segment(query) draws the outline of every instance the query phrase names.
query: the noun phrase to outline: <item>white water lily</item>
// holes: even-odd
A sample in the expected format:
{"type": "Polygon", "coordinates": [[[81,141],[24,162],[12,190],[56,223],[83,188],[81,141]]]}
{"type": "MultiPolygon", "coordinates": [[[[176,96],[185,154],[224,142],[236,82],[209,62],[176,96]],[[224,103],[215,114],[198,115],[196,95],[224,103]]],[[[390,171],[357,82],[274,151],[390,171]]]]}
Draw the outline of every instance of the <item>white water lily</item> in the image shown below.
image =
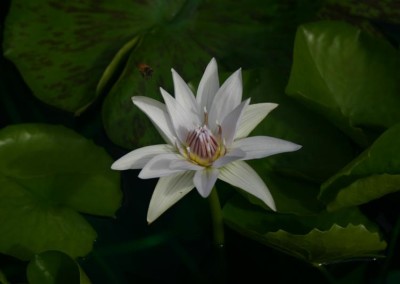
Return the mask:
{"type": "Polygon", "coordinates": [[[151,120],[167,144],[148,146],[134,150],[114,162],[112,170],[142,169],[138,176],[143,179],[160,178],[153,193],[148,210],[147,221],[151,223],[169,208],[188,193],[195,187],[202,197],[208,197],[217,179],[222,180],[251,194],[261,200],[273,210],[276,211],[275,203],[266,185],[259,176],[244,160],[261,158],[280,153],[299,150],[301,146],[291,142],[276,138],[265,136],[247,137],[250,133],[277,105],[273,103],[263,103],[250,105],[250,98],[242,102],[242,81],[240,69],[233,73],[220,88],[216,60],[212,59],[208,65],[199,84],[196,97],[176,71],[172,69],[175,98],[160,88],[165,104],[150,98],[141,96],[132,97],[133,103],[143,111],[151,120]]]}

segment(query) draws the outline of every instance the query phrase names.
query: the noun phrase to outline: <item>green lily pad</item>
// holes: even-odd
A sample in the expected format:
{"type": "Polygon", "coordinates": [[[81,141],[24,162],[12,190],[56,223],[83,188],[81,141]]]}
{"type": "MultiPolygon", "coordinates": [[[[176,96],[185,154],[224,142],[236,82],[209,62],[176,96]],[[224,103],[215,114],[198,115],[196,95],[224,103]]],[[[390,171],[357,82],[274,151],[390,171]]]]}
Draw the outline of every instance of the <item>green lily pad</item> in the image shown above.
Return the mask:
{"type": "MultiPolygon", "coordinates": [[[[299,11],[307,15],[316,9],[311,5],[301,5],[302,9],[292,9],[279,1],[269,1],[261,3],[257,0],[232,2],[226,0],[212,1],[190,1],[176,0],[167,2],[160,0],[146,2],[140,1],[119,0],[111,2],[86,1],[58,3],[50,0],[41,0],[30,3],[19,0],[12,2],[5,24],[4,41],[4,54],[15,63],[21,74],[33,92],[39,99],[58,108],[78,114],[94,101],[102,89],[104,81],[104,70],[109,67],[106,76],[111,78],[116,66],[109,63],[118,51],[127,51],[135,45],[130,45],[135,38],[172,27],[171,33],[176,26],[186,26],[190,35],[190,40],[198,43],[213,56],[224,57],[240,62],[249,62],[258,65],[262,62],[270,56],[262,52],[268,48],[282,52],[283,43],[289,43],[298,18],[294,11],[299,11]],[[101,78],[102,83],[97,85],[101,78]]],[[[160,41],[164,48],[170,41],[160,41]]],[[[162,57],[157,61],[164,65],[162,57]]],[[[190,54],[190,44],[186,53],[190,54]]]]}
{"type": "Polygon", "coordinates": [[[154,1],[147,3],[119,0],[111,2],[85,1],[73,2],[58,2],[47,0],[41,0],[29,3],[18,0],[12,2],[5,24],[4,39],[4,54],[16,64],[24,79],[37,97],[46,103],[71,112],[80,113],[96,99],[96,86],[106,67],[117,51],[126,43],[136,36],[140,31],[153,29],[157,26],[170,21],[178,14],[184,2],[180,0],[166,2],[162,1],[154,1]]]}
{"type": "Polygon", "coordinates": [[[192,78],[201,76],[210,58],[210,56],[198,46],[195,42],[191,41],[189,35],[178,33],[181,31],[176,31],[171,34],[157,33],[153,35],[146,36],[142,42],[142,47],[146,46],[146,49],[140,48],[135,50],[130,56],[124,70],[118,80],[114,85],[104,102],[102,113],[104,126],[108,135],[114,143],[127,148],[136,148],[136,147],[160,143],[162,140],[155,128],[145,114],[132,103],[131,96],[146,96],[157,100],[163,102],[160,92],[160,86],[167,90],[173,95],[171,65],[179,73],[186,78],[188,77],[192,78]],[[138,64],[147,64],[153,71],[152,76],[144,76],[138,68],[138,64]],[[167,46],[164,42],[168,42],[167,46]]]}
{"type": "MultiPolygon", "coordinates": [[[[199,81],[206,66],[212,57],[217,57],[220,71],[224,65],[235,69],[248,66],[263,66],[267,64],[267,59],[275,55],[271,50],[283,50],[279,43],[286,42],[290,44],[289,33],[282,25],[282,19],[271,12],[282,8],[283,16],[289,18],[292,13],[283,9],[285,5],[274,1],[261,4],[257,1],[235,2],[221,0],[212,2],[202,1],[189,1],[178,17],[172,22],[151,32],[144,33],[141,43],[132,50],[130,57],[121,75],[112,88],[104,103],[103,114],[103,120],[107,134],[114,143],[126,148],[132,148],[161,142],[161,140],[148,119],[137,108],[133,106],[130,97],[137,95],[141,95],[161,100],[159,86],[173,93],[171,73],[169,69],[173,68],[188,82],[199,81]],[[153,71],[153,75],[143,77],[138,68],[140,64],[147,64],[153,71]],[[285,34],[285,38],[278,38],[281,34],[285,34]]],[[[295,24],[292,19],[291,25],[294,29],[295,24]]]]}
{"type": "MultiPolygon", "coordinates": [[[[303,146],[301,149],[295,152],[279,154],[261,160],[266,162],[276,171],[287,176],[293,176],[313,182],[319,183],[325,180],[331,176],[353,159],[355,154],[354,146],[346,136],[326,120],[318,115],[310,111],[292,99],[284,94],[287,77],[285,70],[278,70],[261,69],[249,71],[243,74],[245,96],[251,97],[253,103],[273,102],[278,104],[278,107],[271,112],[255,129],[249,136],[263,135],[275,137],[291,141],[303,146]]],[[[256,166],[260,174],[264,172],[268,166],[259,161],[256,166]]]]}
{"type": "Polygon", "coordinates": [[[316,216],[299,216],[287,214],[270,213],[246,202],[241,198],[235,197],[224,206],[223,211],[224,220],[228,226],[242,234],[261,243],[308,262],[317,265],[362,258],[372,258],[383,257],[382,251],[386,248],[386,242],[380,238],[380,234],[376,226],[372,223],[355,208],[339,211],[335,213],[322,213],[316,216]]]}
{"type": "Polygon", "coordinates": [[[400,121],[400,113],[398,109],[400,102],[400,75],[398,71],[400,67],[400,58],[397,51],[384,41],[373,38],[348,24],[341,22],[317,22],[300,26],[295,39],[294,58],[291,75],[286,90],[289,95],[299,100],[332,122],[359,144],[363,146],[370,145],[375,138],[386,129],[400,121]]]}
{"type": "Polygon", "coordinates": [[[73,259],[64,253],[57,251],[46,251],[39,254],[36,254],[29,263],[27,269],[27,278],[30,284],[69,284],[74,283],[87,284],[91,283],[89,279],[85,273],[73,259]]]}
{"type": "Polygon", "coordinates": [[[335,210],[339,208],[353,206],[363,204],[393,192],[400,190],[400,148],[398,142],[400,138],[400,123],[389,129],[383,134],[366,150],[339,172],[324,183],[321,188],[320,199],[328,204],[328,210],[335,210]]]}
{"type": "Polygon", "coordinates": [[[48,250],[59,250],[73,257],[84,256],[89,252],[96,237],[96,232],[78,212],[112,217],[120,206],[122,195],[119,188],[119,174],[109,169],[113,161],[104,150],[73,131],[61,126],[56,126],[40,124],[22,124],[3,128],[0,132],[0,184],[0,252],[25,260],[30,259],[33,254],[48,250]]]}

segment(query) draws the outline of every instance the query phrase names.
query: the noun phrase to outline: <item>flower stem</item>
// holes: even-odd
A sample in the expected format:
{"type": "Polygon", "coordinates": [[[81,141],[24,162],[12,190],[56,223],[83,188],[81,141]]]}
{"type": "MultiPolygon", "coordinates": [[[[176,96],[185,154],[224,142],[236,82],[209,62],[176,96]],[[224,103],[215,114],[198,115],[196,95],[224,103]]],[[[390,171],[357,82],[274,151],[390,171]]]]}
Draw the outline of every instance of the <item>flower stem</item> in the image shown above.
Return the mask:
{"type": "Polygon", "coordinates": [[[218,247],[223,247],[225,242],[224,237],[224,229],[223,218],[221,208],[217,191],[215,187],[212,190],[210,195],[208,199],[209,199],[209,203],[211,212],[212,223],[213,227],[213,232],[214,244],[218,247]]]}
{"type": "Polygon", "coordinates": [[[227,265],[225,251],[224,242],[225,244],[224,230],[223,217],[218,195],[216,188],[214,186],[209,197],[209,202],[211,214],[213,230],[213,239],[215,248],[214,255],[214,263],[211,276],[212,283],[217,283],[222,284],[227,283],[227,265]]]}

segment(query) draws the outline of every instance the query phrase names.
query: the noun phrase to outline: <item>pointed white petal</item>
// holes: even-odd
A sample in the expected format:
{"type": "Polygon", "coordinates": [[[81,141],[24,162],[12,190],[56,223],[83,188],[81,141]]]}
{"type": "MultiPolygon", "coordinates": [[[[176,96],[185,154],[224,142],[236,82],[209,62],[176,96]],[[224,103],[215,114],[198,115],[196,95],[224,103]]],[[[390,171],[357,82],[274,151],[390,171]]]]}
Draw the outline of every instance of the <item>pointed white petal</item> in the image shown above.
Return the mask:
{"type": "Polygon", "coordinates": [[[193,179],[194,172],[185,172],[174,175],[160,178],[158,182],[151,198],[147,215],[147,219],[148,223],[152,223],[155,220],[168,209],[177,202],[194,188],[193,179]]]}
{"type": "Polygon", "coordinates": [[[161,154],[154,157],[144,166],[142,170],[139,174],[139,178],[145,179],[154,178],[166,176],[191,169],[183,169],[181,168],[175,169],[170,166],[175,162],[182,160],[182,157],[178,154],[173,154],[167,153],[169,154],[161,154]]]}
{"type": "Polygon", "coordinates": [[[212,130],[215,126],[216,121],[222,122],[226,115],[227,115],[241,103],[242,95],[242,82],[241,69],[239,69],[228,78],[221,87],[216,94],[211,107],[209,111],[209,120],[212,130]]]}
{"type": "Polygon", "coordinates": [[[244,138],[239,140],[235,140],[233,144],[232,143],[232,148],[236,149],[236,148],[240,149],[246,153],[245,157],[241,160],[257,159],[281,153],[294,151],[299,150],[302,146],[289,141],[277,138],[265,136],[254,136],[252,137],[244,138]]]}
{"type": "Polygon", "coordinates": [[[212,59],[206,68],[198,87],[196,99],[201,110],[203,110],[205,106],[208,112],[211,110],[211,106],[214,98],[219,88],[219,83],[217,63],[213,57],[212,59]]]}
{"type": "Polygon", "coordinates": [[[278,106],[278,104],[272,103],[260,103],[258,104],[250,105],[247,107],[245,109],[239,124],[235,138],[235,139],[240,138],[247,137],[250,133],[268,114],[274,109],[278,106]]]}
{"type": "Polygon", "coordinates": [[[117,160],[112,164],[111,168],[115,170],[140,169],[144,167],[147,162],[154,157],[160,154],[169,153],[173,153],[175,149],[171,146],[166,144],[161,145],[155,145],[143,147],[132,151],[123,156],[117,160]]]}
{"type": "Polygon", "coordinates": [[[273,210],[276,211],[275,203],[272,196],[267,187],[263,181],[260,177],[246,162],[242,161],[236,161],[226,165],[226,166],[220,169],[220,173],[218,178],[234,186],[238,187],[260,199],[273,210]]]}
{"type": "Polygon", "coordinates": [[[227,115],[221,124],[222,132],[222,136],[228,148],[231,144],[235,136],[239,122],[241,118],[245,108],[247,107],[251,99],[247,99],[247,100],[243,102],[227,115]]]}
{"type": "Polygon", "coordinates": [[[184,142],[189,130],[194,129],[199,123],[194,124],[193,118],[199,119],[196,115],[192,115],[189,111],[180,105],[171,95],[167,93],[164,89],[160,88],[161,93],[166,104],[167,109],[171,119],[176,135],[180,142],[184,142]]]}
{"type": "Polygon", "coordinates": [[[201,171],[196,171],[193,180],[195,186],[200,195],[204,198],[208,197],[213,187],[214,186],[219,174],[219,170],[215,168],[207,168],[201,171]]]}
{"type": "Polygon", "coordinates": [[[166,107],[163,103],[147,97],[140,96],[136,96],[131,98],[134,104],[144,112],[149,118],[156,127],[158,131],[167,143],[172,144],[176,135],[169,115],[166,107]]]}
{"type": "Polygon", "coordinates": [[[189,87],[184,81],[178,73],[173,69],[171,69],[173,77],[174,87],[175,98],[177,102],[181,104],[184,108],[190,111],[193,115],[197,115],[197,117],[200,117],[200,112],[202,115],[203,111],[201,108],[201,112],[198,104],[199,103],[197,103],[193,93],[189,87]]]}
{"type": "Polygon", "coordinates": [[[244,158],[246,155],[246,153],[240,149],[238,148],[230,150],[225,154],[225,155],[218,159],[213,163],[213,167],[218,168],[222,167],[223,166],[228,163],[232,162],[236,160],[240,160],[244,158]]]}

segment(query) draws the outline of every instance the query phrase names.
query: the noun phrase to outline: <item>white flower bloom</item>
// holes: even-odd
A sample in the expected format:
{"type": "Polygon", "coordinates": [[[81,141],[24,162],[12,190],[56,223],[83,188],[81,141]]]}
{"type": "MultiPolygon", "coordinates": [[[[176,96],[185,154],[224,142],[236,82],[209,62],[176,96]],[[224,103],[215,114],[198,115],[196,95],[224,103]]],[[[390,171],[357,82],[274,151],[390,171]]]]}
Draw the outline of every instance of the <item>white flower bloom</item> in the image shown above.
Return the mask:
{"type": "Polygon", "coordinates": [[[233,73],[220,88],[216,60],[212,59],[208,65],[201,80],[195,97],[191,90],[176,71],[172,69],[175,94],[175,99],[164,90],[160,88],[165,104],[159,102],[150,98],[141,96],[132,97],[133,103],[143,111],[149,117],[164,139],[168,144],[149,146],[137,149],[123,156],[112,165],[113,170],[142,169],[138,177],[145,179],[152,178],[160,178],[153,193],[148,210],[147,221],[152,222],[195,187],[202,197],[208,197],[215,183],[218,178],[251,194],[260,199],[273,210],[277,210],[274,201],[267,187],[259,176],[244,160],[263,158],[274,154],[295,151],[302,147],[291,142],[271,137],[261,136],[246,138],[249,134],[277,105],[273,103],[265,103],[250,105],[250,98],[242,102],[242,81],[240,69],[233,73]]]}

